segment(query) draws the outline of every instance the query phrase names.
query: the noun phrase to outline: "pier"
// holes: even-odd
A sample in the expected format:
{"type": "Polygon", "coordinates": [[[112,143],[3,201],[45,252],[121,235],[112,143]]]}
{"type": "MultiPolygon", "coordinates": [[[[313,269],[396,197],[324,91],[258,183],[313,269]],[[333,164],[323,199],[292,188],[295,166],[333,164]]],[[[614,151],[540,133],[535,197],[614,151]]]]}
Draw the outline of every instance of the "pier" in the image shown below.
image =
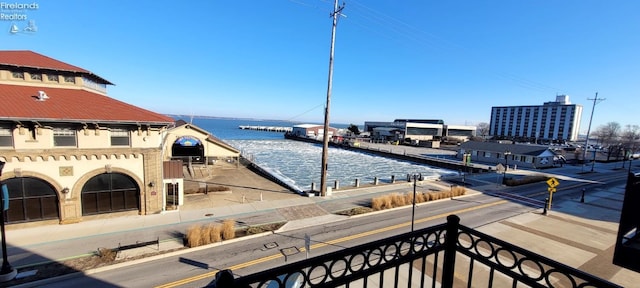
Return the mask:
{"type": "Polygon", "coordinates": [[[265,131],[272,132],[290,132],[294,129],[292,127],[272,126],[250,126],[242,125],[238,127],[240,128],[238,129],[247,130],[265,131]]]}

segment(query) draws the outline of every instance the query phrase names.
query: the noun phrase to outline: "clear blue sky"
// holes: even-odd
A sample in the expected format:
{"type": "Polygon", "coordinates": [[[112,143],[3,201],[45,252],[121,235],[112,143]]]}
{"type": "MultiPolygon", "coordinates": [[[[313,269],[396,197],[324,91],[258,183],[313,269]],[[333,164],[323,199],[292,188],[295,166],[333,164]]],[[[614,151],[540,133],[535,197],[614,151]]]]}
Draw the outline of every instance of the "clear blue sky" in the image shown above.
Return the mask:
{"type": "MultiPolygon", "coordinates": [[[[568,94],[572,103],[584,106],[581,131],[586,131],[595,93],[606,99],[596,106],[592,129],[613,120],[623,125],[639,124],[640,64],[640,1],[571,0],[405,1],[347,0],[336,33],[334,77],[331,104],[331,122],[362,125],[364,121],[390,121],[397,118],[443,119],[448,124],[475,124],[489,121],[491,106],[536,105],[555,100],[556,94],[568,94]]],[[[36,33],[0,34],[1,49],[34,51],[86,69],[114,83],[109,89],[110,96],[160,113],[289,120],[322,123],[326,98],[333,1],[326,0],[178,1],[36,0],[38,9],[0,12],[26,14],[28,19],[13,22],[23,27],[33,19],[38,29],[36,33]]],[[[12,21],[0,20],[0,28],[8,31],[12,21]]]]}

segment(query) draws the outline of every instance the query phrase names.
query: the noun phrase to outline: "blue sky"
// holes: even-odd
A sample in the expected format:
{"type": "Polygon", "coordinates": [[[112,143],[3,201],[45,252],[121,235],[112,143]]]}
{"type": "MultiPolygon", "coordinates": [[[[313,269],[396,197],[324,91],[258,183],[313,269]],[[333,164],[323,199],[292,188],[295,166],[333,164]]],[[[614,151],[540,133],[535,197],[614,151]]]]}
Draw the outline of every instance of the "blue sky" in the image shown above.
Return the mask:
{"type": "MultiPolygon", "coordinates": [[[[568,94],[572,103],[584,106],[581,131],[586,132],[595,93],[606,100],[596,105],[592,129],[613,120],[623,125],[640,123],[637,116],[640,79],[640,1],[570,0],[408,1],[348,0],[337,28],[330,122],[362,124],[366,121],[391,121],[397,118],[443,119],[445,123],[474,125],[489,121],[491,106],[536,105],[555,100],[556,94],[568,94]]],[[[109,96],[161,113],[286,120],[322,123],[326,100],[333,1],[319,0],[151,1],[41,0],[37,9],[0,11],[27,15],[28,19],[15,21],[0,20],[0,28],[8,31],[12,22],[24,28],[30,19],[36,22],[37,33],[0,33],[2,50],[31,50],[86,69],[114,83],[109,89],[109,96]]]]}

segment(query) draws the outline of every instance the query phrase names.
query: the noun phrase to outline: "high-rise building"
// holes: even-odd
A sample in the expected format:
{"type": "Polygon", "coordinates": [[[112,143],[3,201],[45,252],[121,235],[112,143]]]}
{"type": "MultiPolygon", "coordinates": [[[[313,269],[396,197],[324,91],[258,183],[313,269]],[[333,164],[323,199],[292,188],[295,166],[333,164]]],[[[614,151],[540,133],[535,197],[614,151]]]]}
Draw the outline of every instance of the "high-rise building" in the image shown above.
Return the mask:
{"type": "Polygon", "coordinates": [[[554,142],[573,141],[577,140],[582,112],[582,105],[571,104],[567,95],[558,95],[555,102],[546,102],[542,105],[516,106],[497,106],[492,108],[490,123],[490,135],[498,139],[510,139],[522,141],[539,142],[554,142]]]}

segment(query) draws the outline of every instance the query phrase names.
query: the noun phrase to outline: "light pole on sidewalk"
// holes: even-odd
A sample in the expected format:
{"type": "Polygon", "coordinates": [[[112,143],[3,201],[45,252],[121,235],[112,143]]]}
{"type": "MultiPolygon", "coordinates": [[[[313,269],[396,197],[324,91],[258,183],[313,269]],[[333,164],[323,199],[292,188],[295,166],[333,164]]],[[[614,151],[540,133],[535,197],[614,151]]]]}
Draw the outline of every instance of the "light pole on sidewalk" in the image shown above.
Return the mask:
{"type": "Polygon", "coordinates": [[[506,175],[508,168],[508,156],[511,155],[511,152],[507,150],[507,151],[504,152],[505,158],[505,169],[503,175],[503,184],[507,183],[506,182],[506,175]]]}
{"type": "Polygon", "coordinates": [[[415,231],[414,230],[415,211],[416,199],[416,195],[417,181],[418,175],[414,173],[412,176],[413,178],[413,189],[412,208],[411,227],[411,232],[415,231]]]}

